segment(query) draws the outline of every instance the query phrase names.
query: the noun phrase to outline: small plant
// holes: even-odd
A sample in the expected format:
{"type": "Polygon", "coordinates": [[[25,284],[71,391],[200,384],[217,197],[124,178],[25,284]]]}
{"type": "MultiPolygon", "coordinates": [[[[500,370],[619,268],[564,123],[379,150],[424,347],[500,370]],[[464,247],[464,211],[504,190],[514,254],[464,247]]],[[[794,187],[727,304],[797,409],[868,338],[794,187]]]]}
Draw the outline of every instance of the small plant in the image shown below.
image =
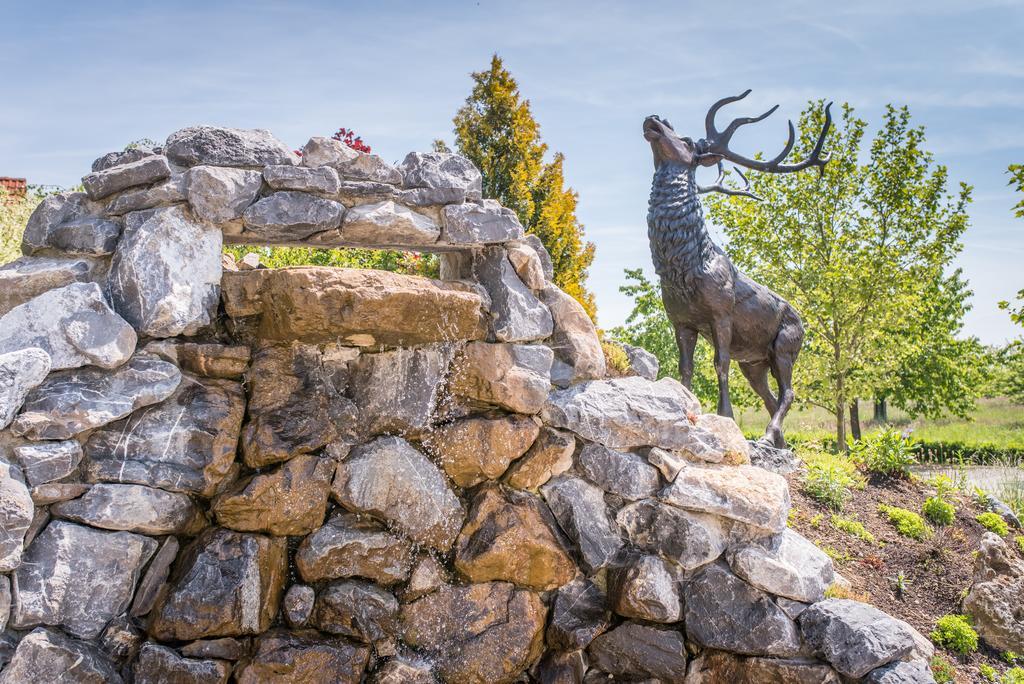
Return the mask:
{"type": "Polygon", "coordinates": [[[926,499],[922,507],[922,511],[925,517],[931,522],[936,525],[942,526],[951,524],[955,518],[955,507],[940,496],[937,495],[926,499]]]}
{"type": "Polygon", "coordinates": [[[830,546],[827,545],[820,547],[823,552],[832,559],[835,564],[842,564],[848,562],[851,558],[849,553],[840,551],[830,546]]]}
{"type": "Polygon", "coordinates": [[[897,597],[901,599],[903,598],[910,582],[903,571],[899,571],[897,575],[893,579],[894,584],[897,597]]]}
{"type": "Polygon", "coordinates": [[[991,665],[985,664],[981,664],[979,667],[980,675],[987,681],[992,682],[996,682],[997,671],[991,665]]]}
{"type": "Polygon", "coordinates": [[[955,681],[955,670],[951,662],[944,656],[940,654],[935,654],[930,661],[930,665],[936,684],[949,684],[955,681]]]}
{"type": "Polygon", "coordinates": [[[992,512],[987,512],[979,514],[976,518],[976,521],[989,531],[994,533],[1001,537],[1006,536],[1009,532],[1009,527],[1005,520],[997,514],[992,512]]]}
{"type": "Polygon", "coordinates": [[[811,526],[815,528],[819,528],[824,518],[824,513],[819,513],[812,517],[809,522],[811,526]]]}
{"type": "Polygon", "coordinates": [[[863,480],[859,475],[854,464],[842,456],[818,452],[814,456],[805,459],[806,471],[802,480],[802,489],[809,496],[819,502],[835,510],[840,510],[854,487],[863,487],[863,480]]]}
{"type": "Polygon", "coordinates": [[[1020,656],[1015,652],[1011,650],[1007,650],[1001,654],[1002,659],[1009,665],[1014,665],[1020,656]]]}
{"type": "Polygon", "coordinates": [[[840,530],[872,544],[876,542],[875,538],[871,532],[867,530],[863,524],[855,519],[835,514],[830,518],[833,526],[840,530]]]}
{"type": "Polygon", "coordinates": [[[602,340],[601,345],[606,362],[607,368],[619,376],[627,375],[631,369],[629,358],[624,349],[618,344],[612,341],[602,340]]]}
{"type": "Polygon", "coordinates": [[[967,655],[978,650],[978,635],[971,625],[970,618],[963,615],[948,614],[940,618],[936,623],[936,628],[930,635],[931,640],[938,645],[960,655],[967,655]]]}
{"type": "Polygon", "coordinates": [[[864,603],[869,603],[871,598],[869,592],[858,592],[850,588],[837,583],[833,583],[827,587],[824,593],[826,598],[831,598],[855,600],[864,603]]]}
{"type": "Polygon", "coordinates": [[[930,531],[922,517],[911,511],[898,507],[880,504],[878,508],[879,512],[886,516],[888,520],[896,529],[899,534],[920,541],[929,536],[930,531]]]}
{"type": "Polygon", "coordinates": [[[896,428],[889,427],[875,435],[856,442],[851,449],[851,456],[865,467],[868,471],[892,477],[909,478],[911,466],[916,465],[915,448],[896,428]]]}
{"type": "Polygon", "coordinates": [[[1024,668],[1020,667],[1013,667],[1004,673],[1001,679],[1001,684],[1024,684],[1024,668]]]}
{"type": "Polygon", "coordinates": [[[1016,535],[1015,538],[1015,542],[1018,548],[1023,555],[1024,553],[1024,535],[1016,535]]]}

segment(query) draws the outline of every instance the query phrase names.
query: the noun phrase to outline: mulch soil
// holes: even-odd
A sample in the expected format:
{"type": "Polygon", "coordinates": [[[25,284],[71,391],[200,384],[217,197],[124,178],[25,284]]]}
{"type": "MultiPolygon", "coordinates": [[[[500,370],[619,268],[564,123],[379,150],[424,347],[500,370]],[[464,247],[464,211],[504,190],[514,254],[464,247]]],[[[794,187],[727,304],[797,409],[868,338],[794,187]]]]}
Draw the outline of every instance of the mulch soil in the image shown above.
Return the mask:
{"type": "MultiPolygon", "coordinates": [[[[879,504],[902,507],[920,514],[922,503],[935,492],[922,481],[872,476],[864,488],[852,492],[839,514],[860,521],[875,538],[874,544],[834,527],[831,516],[837,512],[804,495],[800,486],[800,476],[798,472],[789,476],[794,511],[790,518],[790,526],[833,556],[837,571],[852,584],[852,598],[865,601],[909,623],[927,637],[933,630],[937,619],[947,614],[961,613],[961,601],[972,583],[974,556],[985,529],[974,520],[981,511],[968,496],[960,494],[950,498],[956,509],[956,518],[950,526],[934,528],[934,534],[921,542],[901,535],[878,510],[879,504]],[[902,592],[898,587],[900,572],[905,577],[902,592]]],[[[997,652],[983,644],[977,653],[963,657],[941,650],[957,669],[957,682],[983,682],[978,667],[985,662],[1002,672],[1008,667],[997,652]]],[[[1012,538],[1021,532],[1012,530],[1006,541],[1021,555],[1012,538]]]]}

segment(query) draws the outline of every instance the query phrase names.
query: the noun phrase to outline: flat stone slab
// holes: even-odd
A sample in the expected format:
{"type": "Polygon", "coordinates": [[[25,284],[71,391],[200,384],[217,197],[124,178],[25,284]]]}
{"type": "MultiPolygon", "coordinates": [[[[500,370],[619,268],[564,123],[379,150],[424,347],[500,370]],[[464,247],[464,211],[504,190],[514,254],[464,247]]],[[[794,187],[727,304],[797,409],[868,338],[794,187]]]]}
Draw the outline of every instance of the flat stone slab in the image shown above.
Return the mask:
{"type": "Polygon", "coordinates": [[[666,503],[688,510],[709,513],[773,533],[779,533],[786,527],[790,501],[788,484],[783,477],[754,466],[744,465],[689,465],[681,470],[673,483],[669,485],[658,495],[666,503]]]}
{"type": "Polygon", "coordinates": [[[94,485],[79,498],[54,504],[51,508],[51,515],[107,530],[128,531],[151,535],[180,534],[190,536],[197,533],[209,523],[202,509],[188,495],[170,492],[141,485],[100,483],[94,485]]]}
{"type": "Polygon", "coordinates": [[[29,255],[58,252],[65,254],[100,256],[111,254],[114,250],[121,232],[119,223],[101,217],[102,205],[90,201],[84,193],[62,193],[44,198],[29,218],[22,239],[22,252],[29,255]]]}
{"type": "Polygon", "coordinates": [[[129,606],[142,569],[156,550],[158,542],[143,536],[126,532],[107,532],[55,519],[33,541],[27,548],[24,561],[14,573],[11,625],[18,629],[27,629],[39,625],[58,626],[71,635],[85,639],[96,638],[110,619],[124,612],[129,606]]]}
{"type": "Polygon", "coordinates": [[[113,194],[132,187],[151,184],[168,178],[172,173],[166,157],[162,155],[150,155],[133,162],[121,164],[96,172],[91,173],[82,178],[82,184],[89,198],[93,200],[98,200],[113,194]]]}
{"type": "Polygon", "coordinates": [[[263,129],[242,129],[211,126],[193,126],[176,131],[167,138],[163,150],[170,161],[180,166],[190,167],[202,164],[217,166],[252,167],[285,164],[294,165],[298,163],[298,156],[268,131],[263,129]]]}
{"type": "Polygon", "coordinates": [[[831,663],[838,672],[849,677],[860,678],[877,668],[905,657],[916,647],[912,627],[867,604],[847,599],[830,598],[815,604],[802,612],[798,618],[802,635],[809,648],[819,657],[831,663]]]}
{"type": "Polygon", "coordinates": [[[413,550],[409,541],[386,530],[384,526],[370,519],[364,519],[357,515],[341,513],[333,516],[320,528],[302,540],[295,557],[296,567],[301,577],[308,582],[354,577],[363,577],[386,586],[405,581],[409,576],[412,564],[413,550]]]}
{"type": "Polygon", "coordinates": [[[305,193],[292,191],[279,191],[258,201],[244,211],[243,217],[244,227],[243,235],[252,236],[273,242],[291,242],[304,240],[316,234],[340,228],[346,212],[345,206],[336,201],[319,197],[305,193]]]}
{"type": "Polygon", "coordinates": [[[222,281],[225,312],[257,337],[273,341],[335,342],[364,347],[379,345],[402,346],[480,339],[486,334],[482,296],[470,285],[373,270],[298,267],[294,268],[226,272],[222,281]],[[302,316],[283,313],[302,311],[302,316]],[[345,311],[346,316],[337,316],[338,311],[345,311]]]}
{"type": "Polygon", "coordinates": [[[64,440],[85,431],[102,426],[126,416],[138,409],[164,400],[174,392],[181,380],[181,373],[174,364],[146,355],[136,355],[124,365],[112,370],[91,367],[61,371],[50,375],[27,396],[22,411],[11,426],[13,434],[36,440],[64,440]]]}
{"type": "Polygon", "coordinates": [[[83,452],[79,443],[74,440],[50,441],[35,444],[27,444],[12,449],[29,485],[35,487],[66,477],[75,471],[83,457],[83,452]]]}
{"type": "Polygon", "coordinates": [[[98,261],[87,257],[71,258],[37,257],[24,256],[0,267],[0,317],[16,307],[45,292],[77,282],[87,282],[93,279],[98,261]]]}
{"type": "Polygon", "coordinates": [[[830,558],[815,545],[790,529],[786,529],[777,537],[740,544],[730,549],[728,556],[729,563],[735,573],[754,586],[775,595],[807,603],[823,600],[825,590],[834,580],[833,564],[830,558]]]}
{"type": "Polygon", "coordinates": [[[676,563],[686,570],[693,570],[717,559],[726,549],[729,542],[728,527],[718,516],[687,511],[663,503],[653,499],[644,499],[623,507],[617,512],[616,520],[630,542],[640,549],[676,563]]]}

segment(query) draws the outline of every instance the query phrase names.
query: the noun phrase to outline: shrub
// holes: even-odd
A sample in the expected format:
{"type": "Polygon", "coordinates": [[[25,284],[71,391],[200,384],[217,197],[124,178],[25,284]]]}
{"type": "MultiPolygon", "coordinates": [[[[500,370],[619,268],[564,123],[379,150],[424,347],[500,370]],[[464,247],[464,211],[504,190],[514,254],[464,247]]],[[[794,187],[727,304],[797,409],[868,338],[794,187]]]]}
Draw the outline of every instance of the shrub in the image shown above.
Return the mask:
{"type": "Polygon", "coordinates": [[[608,369],[615,376],[623,376],[629,374],[631,370],[631,365],[628,356],[623,348],[618,344],[612,341],[602,340],[601,345],[608,369]]]}
{"type": "Polygon", "coordinates": [[[871,598],[869,592],[859,592],[838,583],[834,583],[825,588],[824,594],[825,598],[831,598],[855,600],[864,603],[870,603],[871,598]]]}
{"type": "Polygon", "coordinates": [[[925,517],[931,522],[936,525],[949,525],[955,520],[955,508],[953,505],[937,495],[926,499],[922,507],[922,511],[925,517]]]}
{"type": "Polygon", "coordinates": [[[1024,668],[1020,667],[1013,667],[1005,672],[1001,680],[1001,684],[1024,684],[1024,668]]]}
{"type": "Polygon", "coordinates": [[[831,518],[832,524],[838,529],[854,536],[862,540],[872,544],[876,541],[873,535],[866,529],[862,523],[852,518],[848,518],[840,515],[833,515],[831,518]]]}
{"type": "Polygon", "coordinates": [[[931,640],[938,645],[960,655],[967,655],[978,650],[978,635],[971,625],[970,619],[963,615],[948,614],[940,618],[936,623],[936,628],[930,635],[931,640]]]}
{"type": "Polygon", "coordinates": [[[917,540],[922,540],[929,536],[930,532],[923,518],[914,512],[898,507],[880,504],[878,508],[879,512],[886,516],[888,520],[896,529],[899,534],[917,540]]]}
{"type": "Polygon", "coordinates": [[[805,457],[806,471],[802,479],[802,489],[811,498],[835,510],[841,510],[844,503],[851,493],[851,487],[863,487],[863,482],[852,462],[839,455],[818,452],[810,457],[805,457]]]}
{"type": "Polygon", "coordinates": [[[991,666],[987,664],[981,664],[979,667],[980,674],[985,680],[991,682],[995,682],[997,673],[995,669],[991,666]]]}
{"type": "Polygon", "coordinates": [[[955,681],[955,670],[951,662],[946,658],[940,654],[936,654],[931,658],[930,665],[936,684],[948,684],[955,681]]]}
{"type": "Polygon", "coordinates": [[[992,512],[986,512],[976,516],[976,521],[989,531],[1001,536],[1006,536],[1009,532],[1009,527],[1005,520],[997,514],[992,512]]]}
{"type": "Polygon", "coordinates": [[[860,463],[869,471],[893,477],[909,477],[911,467],[917,463],[915,455],[915,447],[903,437],[897,429],[890,427],[876,434],[855,443],[851,450],[852,457],[860,463]]]}

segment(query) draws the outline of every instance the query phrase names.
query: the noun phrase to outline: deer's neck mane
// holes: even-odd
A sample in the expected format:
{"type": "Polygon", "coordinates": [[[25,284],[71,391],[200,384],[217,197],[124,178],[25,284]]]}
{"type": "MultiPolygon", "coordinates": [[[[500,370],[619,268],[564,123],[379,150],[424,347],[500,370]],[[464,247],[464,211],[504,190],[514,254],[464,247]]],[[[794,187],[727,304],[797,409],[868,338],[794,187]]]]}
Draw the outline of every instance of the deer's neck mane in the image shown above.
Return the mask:
{"type": "Polygon", "coordinates": [[[667,163],[658,168],[654,176],[649,202],[648,221],[648,233],[655,270],[663,280],[680,287],[685,287],[687,276],[701,270],[717,250],[706,230],[695,179],[694,168],[686,165],[667,163]]]}

